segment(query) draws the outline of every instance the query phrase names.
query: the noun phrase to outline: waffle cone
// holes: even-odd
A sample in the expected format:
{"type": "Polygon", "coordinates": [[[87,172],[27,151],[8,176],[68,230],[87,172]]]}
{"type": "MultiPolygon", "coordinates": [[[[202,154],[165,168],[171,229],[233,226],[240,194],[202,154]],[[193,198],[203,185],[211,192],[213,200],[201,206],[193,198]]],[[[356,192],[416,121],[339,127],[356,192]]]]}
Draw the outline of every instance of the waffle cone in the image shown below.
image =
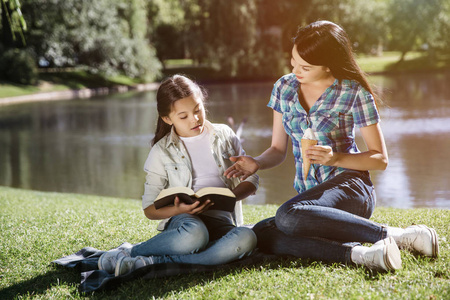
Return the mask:
{"type": "Polygon", "coordinates": [[[317,144],[317,140],[307,139],[301,139],[301,148],[303,160],[303,176],[305,181],[307,178],[311,164],[310,159],[308,158],[306,158],[306,150],[310,147],[317,144]]]}

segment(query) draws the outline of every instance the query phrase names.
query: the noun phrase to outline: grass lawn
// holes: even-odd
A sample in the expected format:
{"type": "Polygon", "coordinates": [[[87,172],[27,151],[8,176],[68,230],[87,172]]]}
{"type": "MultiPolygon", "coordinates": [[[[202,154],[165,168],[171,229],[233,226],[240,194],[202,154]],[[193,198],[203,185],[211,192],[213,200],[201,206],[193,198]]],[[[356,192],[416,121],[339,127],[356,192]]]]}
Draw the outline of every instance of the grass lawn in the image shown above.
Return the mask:
{"type": "MultiPolygon", "coordinates": [[[[25,86],[4,82],[0,82],[0,98],[34,94],[35,93],[87,88],[106,87],[110,87],[120,85],[132,86],[142,82],[128,78],[124,76],[118,76],[110,78],[105,78],[99,75],[89,74],[83,71],[79,71],[69,70],[70,71],[50,72],[44,72],[40,73],[40,82],[38,86],[25,86]]],[[[404,62],[398,63],[400,56],[400,52],[384,52],[382,56],[359,56],[357,60],[363,70],[368,73],[381,73],[429,71],[435,71],[450,68],[450,56],[438,56],[435,61],[430,61],[428,57],[423,53],[419,52],[410,52],[407,54],[404,62]]],[[[182,73],[190,76],[200,82],[207,81],[226,81],[230,78],[225,78],[218,72],[210,68],[203,66],[195,66],[192,60],[188,59],[175,59],[165,61],[166,68],[163,72],[163,76],[169,76],[176,73],[182,73]]],[[[274,75],[274,81],[278,78],[274,75]]]]}
{"type": "MultiPolygon", "coordinates": [[[[391,225],[405,227],[413,223],[426,224],[436,229],[439,235],[440,255],[437,259],[415,256],[408,252],[402,251],[403,268],[396,272],[378,273],[359,267],[291,259],[281,259],[275,262],[262,263],[256,266],[213,273],[178,276],[148,280],[142,279],[123,284],[116,290],[81,296],[76,289],[81,278],[76,271],[50,265],[51,261],[79,250],[87,246],[106,250],[117,246],[125,241],[132,243],[140,242],[156,234],[156,221],[149,221],[144,217],[138,200],[112,198],[96,196],[31,191],[0,187],[0,230],[2,235],[0,247],[0,299],[80,299],[84,298],[101,299],[297,299],[450,299],[450,254],[449,249],[450,225],[450,210],[377,208],[372,220],[391,225]]],[[[252,206],[244,205],[245,223],[254,223],[275,213],[276,206],[252,206]]]]}
{"type": "Polygon", "coordinates": [[[28,95],[41,92],[46,92],[59,91],[73,89],[93,88],[104,87],[111,87],[119,85],[133,86],[134,85],[142,82],[138,80],[134,80],[124,76],[120,76],[105,78],[99,75],[91,74],[84,71],[77,71],[71,70],[68,71],[41,72],[40,75],[39,85],[35,86],[26,86],[18,84],[13,84],[0,81],[0,98],[28,95]]]}

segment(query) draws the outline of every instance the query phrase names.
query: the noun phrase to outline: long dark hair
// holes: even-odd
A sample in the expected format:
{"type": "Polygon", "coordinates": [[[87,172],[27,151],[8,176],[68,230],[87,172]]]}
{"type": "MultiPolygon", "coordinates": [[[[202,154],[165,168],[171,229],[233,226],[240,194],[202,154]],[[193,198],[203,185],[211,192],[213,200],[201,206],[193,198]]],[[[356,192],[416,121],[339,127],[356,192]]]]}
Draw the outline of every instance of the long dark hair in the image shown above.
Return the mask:
{"type": "Polygon", "coordinates": [[[369,92],[375,97],[374,93],[368,82],[366,75],[358,65],[355,59],[349,37],[341,27],[334,23],[327,21],[317,21],[299,29],[294,40],[298,54],[307,62],[312,65],[323,66],[328,67],[334,77],[340,81],[344,79],[356,80],[369,92]]]}
{"type": "Polygon", "coordinates": [[[179,100],[191,96],[200,97],[204,103],[207,96],[206,91],[192,80],[183,75],[173,75],[162,82],[158,89],[156,97],[157,101],[158,120],[155,135],[152,141],[152,146],[158,142],[162,138],[171,131],[172,126],[164,122],[161,118],[168,116],[172,110],[173,104],[179,100]]]}

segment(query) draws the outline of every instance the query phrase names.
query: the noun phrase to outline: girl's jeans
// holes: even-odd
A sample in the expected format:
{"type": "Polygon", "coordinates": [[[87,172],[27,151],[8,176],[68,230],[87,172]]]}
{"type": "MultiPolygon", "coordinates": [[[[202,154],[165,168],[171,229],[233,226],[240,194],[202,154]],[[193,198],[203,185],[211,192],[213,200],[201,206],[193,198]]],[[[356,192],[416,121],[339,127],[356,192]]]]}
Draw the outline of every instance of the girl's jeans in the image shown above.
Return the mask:
{"type": "Polygon", "coordinates": [[[256,245],[256,237],[254,233],[251,229],[243,227],[236,227],[228,222],[202,215],[183,214],[172,217],[169,223],[164,231],[145,242],[135,245],[131,250],[131,257],[142,256],[151,256],[154,263],[184,263],[191,264],[212,265],[223,264],[243,257],[250,254],[256,245]]]}
{"type": "Polygon", "coordinates": [[[374,243],[386,237],[386,227],[368,220],[373,212],[376,200],[373,185],[367,172],[349,170],[296,196],[279,207],[276,216],[262,221],[255,225],[254,230],[258,239],[258,247],[264,252],[282,255],[291,255],[301,258],[308,258],[325,261],[351,263],[351,249],[360,242],[367,242],[374,243]]]}

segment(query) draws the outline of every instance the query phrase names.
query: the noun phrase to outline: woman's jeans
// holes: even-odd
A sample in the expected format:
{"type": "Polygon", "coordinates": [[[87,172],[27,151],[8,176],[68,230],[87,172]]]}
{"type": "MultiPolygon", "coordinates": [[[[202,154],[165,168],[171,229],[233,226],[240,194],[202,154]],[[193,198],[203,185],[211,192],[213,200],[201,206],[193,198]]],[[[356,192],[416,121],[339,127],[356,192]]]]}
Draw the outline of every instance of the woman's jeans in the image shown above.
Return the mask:
{"type": "Polygon", "coordinates": [[[224,264],[241,258],[250,254],[256,246],[256,237],[254,233],[251,229],[243,227],[237,227],[226,221],[217,219],[202,215],[183,214],[172,217],[164,231],[145,242],[135,245],[131,250],[131,257],[142,256],[151,257],[154,263],[185,263],[190,264],[213,265],[224,264]]]}
{"type": "Polygon", "coordinates": [[[374,243],[386,237],[386,227],[368,220],[373,212],[376,200],[373,185],[367,172],[348,170],[327,181],[296,196],[279,207],[276,216],[262,221],[255,225],[254,230],[258,239],[258,247],[264,252],[282,255],[291,255],[301,258],[308,258],[332,262],[340,262],[347,263],[351,262],[351,249],[356,245],[363,242],[374,243]]]}

